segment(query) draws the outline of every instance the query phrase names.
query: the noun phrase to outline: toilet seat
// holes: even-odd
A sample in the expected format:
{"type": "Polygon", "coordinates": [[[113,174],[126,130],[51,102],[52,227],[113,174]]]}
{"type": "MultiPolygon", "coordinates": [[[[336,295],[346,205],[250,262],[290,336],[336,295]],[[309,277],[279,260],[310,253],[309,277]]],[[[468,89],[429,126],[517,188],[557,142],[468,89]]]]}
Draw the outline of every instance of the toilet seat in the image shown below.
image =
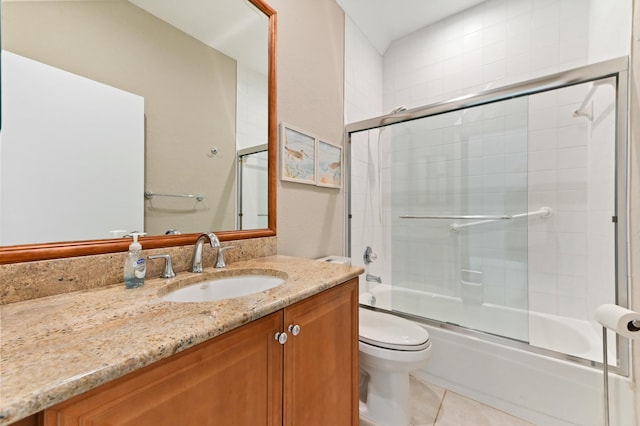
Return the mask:
{"type": "Polygon", "coordinates": [[[418,325],[405,319],[389,314],[377,312],[367,309],[359,308],[359,340],[364,343],[375,346],[387,349],[403,351],[418,351],[426,349],[430,346],[429,335],[427,331],[418,325]]]}

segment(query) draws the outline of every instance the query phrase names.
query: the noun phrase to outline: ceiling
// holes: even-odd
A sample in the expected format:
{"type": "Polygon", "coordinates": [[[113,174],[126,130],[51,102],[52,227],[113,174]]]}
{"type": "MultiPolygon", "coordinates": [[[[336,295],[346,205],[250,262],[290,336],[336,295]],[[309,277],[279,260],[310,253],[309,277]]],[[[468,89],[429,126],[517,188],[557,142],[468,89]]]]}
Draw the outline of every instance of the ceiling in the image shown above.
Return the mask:
{"type": "Polygon", "coordinates": [[[421,28],[483,2],[484,0],[336,0],[346,13],[355,23],[382,56],[391,42],[421,28]]]}
{"type": "MultiPolygon", "coordinates": [[[[264,40],[268,31],[268,20],[254,8],[248,7],[247,3],[234,1],[184,0],[177,2],[173,0],[128,0],[131,2],[235,59],[257,70],[265,70],[267,61],[264,46],[255,40],[264,40]],[[194,10],[199,12],[193,14],[188,13],[194,10]],[[249,14],[247,9],[253,9],[249,14]],[[210,33],[214,28],[216,33],[210,33]]],[[[487,0],[335,0],[356,24],[382,56],[391,42],[419,29],[481,3],[487,0]]],[[[1,0],[5,1],[26,1],[24,0],[1,0]]]]}

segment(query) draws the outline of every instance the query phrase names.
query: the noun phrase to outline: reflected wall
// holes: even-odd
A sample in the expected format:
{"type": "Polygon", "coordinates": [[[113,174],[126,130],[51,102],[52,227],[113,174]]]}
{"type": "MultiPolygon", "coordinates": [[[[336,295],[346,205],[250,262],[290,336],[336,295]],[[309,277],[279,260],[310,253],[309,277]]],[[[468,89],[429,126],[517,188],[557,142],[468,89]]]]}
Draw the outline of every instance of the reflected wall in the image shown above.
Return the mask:
{"type": "MultiPolygon", "coordinates": [[[[145,215],[145,231],[152,235],[164,234],[168,229],[176,229],[183,233],[235,229],[236,171],[236,61],[202,43],[127,2],[3,2],[2,18],[3,48],[13,52],[143,97],[145,101],[145,190],[160,193],[187,194],[203,194],[204,200],[156,197],[144,201],[145,215]],[[210,155],[214,146],[219,154],[210,155]]],[[[112,199],[114,209],[127,208],[116,199],[112,199]]],[[[112,174],[119,173],[119,164],[114,163],[112,174]]]]}

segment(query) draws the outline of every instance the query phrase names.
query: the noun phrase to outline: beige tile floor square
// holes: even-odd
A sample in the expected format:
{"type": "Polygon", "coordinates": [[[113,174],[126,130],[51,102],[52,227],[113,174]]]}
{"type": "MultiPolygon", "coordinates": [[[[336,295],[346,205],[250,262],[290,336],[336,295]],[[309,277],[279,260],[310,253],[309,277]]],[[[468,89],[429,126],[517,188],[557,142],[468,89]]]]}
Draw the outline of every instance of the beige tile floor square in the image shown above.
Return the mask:
{"type": "MultiPolygon", "coordinates": [[[[411,390],[412,426],[532,426],[532,424],[512,416],[508,414],[455,393],[423,381],[412,376],[410,384],[411,390]]],[[[360,419],[360,426],[398,426],[396,425],[378,425],[364,419],[360,419]]]]}

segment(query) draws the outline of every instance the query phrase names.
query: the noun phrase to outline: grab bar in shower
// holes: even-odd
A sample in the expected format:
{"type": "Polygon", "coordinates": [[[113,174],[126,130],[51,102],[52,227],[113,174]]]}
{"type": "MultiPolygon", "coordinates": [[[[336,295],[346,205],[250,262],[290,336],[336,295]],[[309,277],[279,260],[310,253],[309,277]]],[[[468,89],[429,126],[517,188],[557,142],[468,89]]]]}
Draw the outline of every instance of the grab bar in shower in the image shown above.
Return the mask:
{"type": "Polygon", "coordinates": [[[459,219],[474,220],[479,219],[500,220],[508,220],[512,218],[512,216],[506,215],[422,215],[418,216],[412,215],[403,215],[399,217],[402,219],[459,219]]]}
{"type": "Polygon", "coordinates": [[[203,201],[205,197],[203,196],[205,195],[197,194],[174,194],[160,193],[156,193],[148,191],[144,191],[144,197],[147,199],[151,200],[154,196],[166,197],[185,198],[189,198],[193,199],[194,198],[198,201],[203,201]]]}
{"type": "Polygon", "coordinates": [[[533,211],[525,213],[515,215],[511,215],[513,219],[532,216],[538,216],[547,217],[551,215],[552,211],[552,209],[548,207],[541,207],[540,209],[533,211]]]}
{"type": "MultiPolygon", "coordinates": [[[[547,207],[541,207],[540,209],[533,211],[525,213],[512,215],[508,218],[512,219],[516,219],[525,217],[536,216],[546,217],[550,216],[552,212],[551,208],[547,207]]],[[[460,224],[454,223],[450,225],[450,229],[455,232],[463,228],[489,223],[495,222],[497,220],[481,220],[483,221],[471,222],[460,224]]]]}

